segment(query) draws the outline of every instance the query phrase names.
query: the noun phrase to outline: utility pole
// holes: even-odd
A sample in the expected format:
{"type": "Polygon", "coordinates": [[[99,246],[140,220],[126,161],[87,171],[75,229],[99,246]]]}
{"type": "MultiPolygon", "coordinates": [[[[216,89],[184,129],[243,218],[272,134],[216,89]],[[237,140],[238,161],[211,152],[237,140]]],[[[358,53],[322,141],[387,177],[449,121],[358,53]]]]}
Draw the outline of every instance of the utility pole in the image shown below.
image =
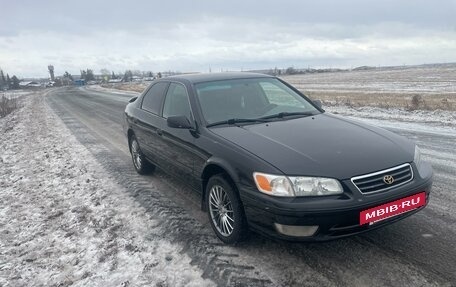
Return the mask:
{"type": "Polygon", "coordinates": [[[54,66],[52,65],[48,65],[48,69],[50,76],[51,81],[54,81],[55,77],[54,79],[54,66]]]}

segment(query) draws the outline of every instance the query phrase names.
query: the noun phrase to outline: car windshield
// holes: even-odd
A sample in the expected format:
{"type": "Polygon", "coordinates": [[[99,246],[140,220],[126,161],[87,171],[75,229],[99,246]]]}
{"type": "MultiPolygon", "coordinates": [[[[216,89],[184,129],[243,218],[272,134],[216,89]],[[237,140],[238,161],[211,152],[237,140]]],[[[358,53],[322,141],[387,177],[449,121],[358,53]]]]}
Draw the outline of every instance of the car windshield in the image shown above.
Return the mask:
{"type": "Polygon", "coordinates": [[[279,120],[289,116],[306,116],[320,113],[310,102],[281,82],[274,78],[252,78],[248,79],[240,79],[216,81],[201,83],[195,85],[199,102],[201,107],[204,118],[209,125],[222,122],[233,122],[233,119],[242,119],[246,123],[253,123],[256,121],[246,121],[246,119],[258,119],[279,120]]]}

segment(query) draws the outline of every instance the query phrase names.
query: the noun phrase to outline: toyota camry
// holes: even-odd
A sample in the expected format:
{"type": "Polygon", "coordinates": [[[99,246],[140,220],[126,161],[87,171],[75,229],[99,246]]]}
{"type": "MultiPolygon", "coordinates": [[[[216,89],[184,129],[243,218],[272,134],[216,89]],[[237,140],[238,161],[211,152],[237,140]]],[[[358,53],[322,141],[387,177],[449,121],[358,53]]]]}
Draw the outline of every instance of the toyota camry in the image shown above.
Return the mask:
{"type": "Polygon", "coordinates": [[[229,244],[242,240],[250,229],[265,235],[292,241],[320,241],[344,237],[372,230],[400,220],[423,209],[429,201],[433,173],[430,165],[421,160],[419,148],[410,140],[386,130],[325,112],[319,101],[313,101],[284,81],[276,77],[251,73],[216,73],[173,76],[154,81],[140,96],[131,99],[125,110],[124,131],[127,137],[134,167],[139,174],[146,174],[158,167],[186,184],[201,195],[201,208],[207,212],[210,224],[220,240],[229,244]]]}

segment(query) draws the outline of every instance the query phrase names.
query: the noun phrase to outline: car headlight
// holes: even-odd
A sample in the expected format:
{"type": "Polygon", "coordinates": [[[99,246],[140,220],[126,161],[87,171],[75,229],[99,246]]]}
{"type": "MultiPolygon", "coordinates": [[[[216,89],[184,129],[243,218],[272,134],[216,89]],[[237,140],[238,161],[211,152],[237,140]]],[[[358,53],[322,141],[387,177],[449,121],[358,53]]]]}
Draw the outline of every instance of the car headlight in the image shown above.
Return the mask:
{"type": "Polygon", "coordinates": [[[262,192],[270,195],[279,196],[294,196],[294,191],[291,184],[290,180],[285,176],[273,175],[255,172],[253,176],[258,189],[262,192]]]}
{"type": "Polygon", "coordinates": [[[316,196],[340,194],[344,191],[338,180],[330,178],[314,177],[290,177],[277,175],[273,175],[256,172],[253,175],[258,190],[266,194],[277,196],[316,196]]]}
{"type": "Polygon", "coordinates": [[[419,146],[415,146],[414,159],[414,161],[417,167],[419,167],[421,164],[421,152],[419,148],[417,147],[419,146]]]}

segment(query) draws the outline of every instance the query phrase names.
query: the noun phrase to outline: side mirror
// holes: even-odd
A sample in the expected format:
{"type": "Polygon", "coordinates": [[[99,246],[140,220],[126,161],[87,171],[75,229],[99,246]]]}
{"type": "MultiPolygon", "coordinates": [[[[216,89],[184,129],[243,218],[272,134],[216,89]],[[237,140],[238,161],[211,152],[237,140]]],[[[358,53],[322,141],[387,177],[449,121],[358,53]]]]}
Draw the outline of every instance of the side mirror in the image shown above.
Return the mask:
{"type": "Polygon", "coordinates": [[[136,96],[134,97],[132,97],[129,101],[129,103],[131,103],[135,102],[138,97],[136,96]]]}
{"type": "Polygon", "coordinates": [[[313,102],[317,107],[321,109],[322,108],[322,104],[321,100],[313,100],[313,102]]]}
{"type": "Polygon", "coordinates": [[[171,116],[167,118],[167,125],[170,127],[174,128],[187,129],[191,129],[193,128],[186,116],[171,116]]]}

